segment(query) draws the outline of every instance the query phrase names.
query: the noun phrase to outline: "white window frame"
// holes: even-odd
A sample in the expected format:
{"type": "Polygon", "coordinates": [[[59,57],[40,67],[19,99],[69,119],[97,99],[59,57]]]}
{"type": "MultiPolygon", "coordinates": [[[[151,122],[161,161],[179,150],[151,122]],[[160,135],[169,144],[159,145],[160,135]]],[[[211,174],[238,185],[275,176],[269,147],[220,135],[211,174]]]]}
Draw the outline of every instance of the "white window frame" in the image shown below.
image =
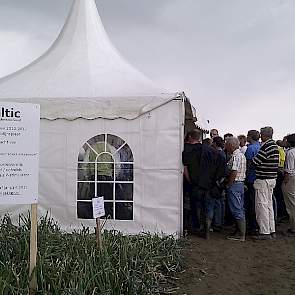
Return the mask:
{"type": "MultiPolygon", "coordinates": [[[[132,219],[124,219],[124,221],[130,221],[134,220],[134,195],[133,197],[134,191],[134,159],[132,151],[126,141],[118,136],[113,134],[106,133],[104,134],[100,134],[93,137],[83,144],[84,147],[85,143],[96,155],[96,158],[94,162],[86,161],[78,161],[78,171],[79,169],[79,164],[83,164],[83,166],[86,164],[94,164],[95,168],[94,174],[96,179],[92,180],[79,180],[77,172],[77,184],[82,183],[94,183],[95,192],[95,196],[97,196],[97,185],[100,183],[113,183],[113,200],[105,200],[105,203],[113,203],[113,216],[112,220],[123,220],[121,219],[116,219],[116,203],[132,203],[133,209],[132,219]],[[132,165],[133,173],[133,181],[116,181],[116,164],[128,164],[132,165]],[[116,192],[116,184],[119,183],[128,184],[128,183],[133,185],[132,200],[115,200],[116,192]],[[113,180],[109,181],[99,180],[97,178],[97,170],[98,164],[114,164],[113,175],[113,180]],[[116,149],[114,153],[107,152],[107,144],[108,135],[114,136],[119,138],[124,142],[120,147],[116,149]],[[133,161],[127,161],[122,162],[120,161],[118,162],[114,156],[116,154],[126,145],[127,145],[131,152],[133,161]],[[99,153],[95,151],[95,149],[88,143],[91,139],[100,135],[104,135],[104,151],[99,153]],[[97,162],[98,158],[103,154],[107,154],[111,156],[113,160],[112,162],[97,162]]],[[[77,202],[92,202],[92,200],[79,200],[77,191],[77,202]]]]}

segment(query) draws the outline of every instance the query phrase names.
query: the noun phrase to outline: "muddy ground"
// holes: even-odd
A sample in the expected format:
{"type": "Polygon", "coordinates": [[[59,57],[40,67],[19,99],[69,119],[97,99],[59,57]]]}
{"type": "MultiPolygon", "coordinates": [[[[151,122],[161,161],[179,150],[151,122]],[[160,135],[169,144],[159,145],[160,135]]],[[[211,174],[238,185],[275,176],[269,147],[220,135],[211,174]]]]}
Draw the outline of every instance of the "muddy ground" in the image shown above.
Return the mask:
{"type": "Polygon", "coordinates": [[[174,294],[203,295],[253,295],[295,295],[295,237],[288,237],[286,233],[287,224],[281,224],[277,229],[277,239],[268,241],[256,241],[248,237],[246,243],[226,240],[225,237],[232,229],[228,227],[223,233],[212,233],[209,242],[197,236],[188,236],[186,249],[184,250],[185,260],[184,271],[178,275],[177,286],[174,294]]]}

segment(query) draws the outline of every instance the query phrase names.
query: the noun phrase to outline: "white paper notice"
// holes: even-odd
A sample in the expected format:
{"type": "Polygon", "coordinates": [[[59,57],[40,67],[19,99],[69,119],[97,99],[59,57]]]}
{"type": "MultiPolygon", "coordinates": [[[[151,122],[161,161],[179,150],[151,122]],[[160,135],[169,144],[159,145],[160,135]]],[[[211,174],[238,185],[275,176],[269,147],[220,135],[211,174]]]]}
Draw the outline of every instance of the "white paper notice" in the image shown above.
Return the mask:
{"type": "Polygon", "coordinates": [[[92,198],[93,212],[93,218],[95,219],[101,217],[105,215],[104,200],[104,198],[102,197],[92,198]]]}
{"type": "Polygon", "coordinates": [[[33,104],[0,102],[0,204],[33,204],[38,202],[38,187],[39,165],[39,143],[40,121],[40,106],[33,104]]]}

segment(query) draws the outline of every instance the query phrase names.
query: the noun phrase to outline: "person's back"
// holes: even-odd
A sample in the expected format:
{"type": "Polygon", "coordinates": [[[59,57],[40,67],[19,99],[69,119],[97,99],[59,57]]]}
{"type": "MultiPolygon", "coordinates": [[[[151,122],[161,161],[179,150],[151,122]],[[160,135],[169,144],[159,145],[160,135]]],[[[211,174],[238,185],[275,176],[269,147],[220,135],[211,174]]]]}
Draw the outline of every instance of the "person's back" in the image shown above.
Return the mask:
{"type": "Polygon", "coordinates": [[[258,239],[269,239],[273,236],[275,236],[275,225],[273,205],[273,192],[276,182],[277,175],[278,171],[279,161],[279,153],[277,145],[272,138],[273,134],[273,129],[270,127],[261,128],[261,136],[262,144],[260,149],[257,155],[253,158],[253,162],[255,166],[256,179],[254,183],[255,193],[255,207],[256,217],[259,227],[259,234],[258,239]]]}
{"type": "Polygon", "coordinates": [[[193,144],[185,144],[185,146],[183,156],[183,162],[184,166],[187,166],[189,174],[190,182],[193,185],[198,185],[200,172],[200,164],[202,149],[202,144],[200,143],[197,143],[193,144]]]}
{"type": "Polygon", "coordinates": [[[219,151],[215,149],[212,147],[204,146],[203,148],[202,159],[203,163],[202,170],[203,185],[209,189],[211,189],[216,185],[216,181],[220,179],[225,176],[225,172],[226,164],[225,155],[223,151],[219,151]],[[204,185],[205,180],[206,182],[206,186],[204,185]]]}
{"type": "Polygon", "coordinates": [[[182,159],[184,167],[184,176],[186,181],[190,187],[190,191],[189,195],[190,199],[190,205],[192,221],[192,226],[193,232],[199,230],[201,227],[201,220],[202,205],[203,193],[204,192],[200,193],[199,186],[201,171],[201,159],[203,147],[201,142],[202,136],[201,132],[198,130],[191,130],[186,136],[186,142],[182,156],[182,159]]]}
{"type": "Polygon", "coordinates": [[[245,241],[246,227],[245,215],[244,204],[244,182],[246,175],[246,159],[243,153],[240,151],[239,146],[240,144],[238,138],[233,137],[226,140],[226,147],[232,156],[228,163],[228,172],[229,172],[227,180],[227,198],[230,211],[232,215],[236,222],[238,231],[237,231],[232,235],[228,237],[228,239],[238,241],[245,241]]]}
{"type": "Polygon", "coordinates": [[[274,141],[274,140],[270,138],[263,143],[258,153],[253,159],[253,161],[255,165],[255,170],[256,178],[259,179],[276,179],[279,166],[279,152],[278,147],[274,141]]]}
{"type": "Polygon", "coordinates": [[[183,160],[184,166],[187,166],[190,178],[190,181],[192,185],[199,187],[203,189],[208,190],[212,187],[212,183],[214,180],[214,171],[218,155],[210,146],[199,143],[193,144],[187,144],[184,151],[183,156],[183,160]]]}

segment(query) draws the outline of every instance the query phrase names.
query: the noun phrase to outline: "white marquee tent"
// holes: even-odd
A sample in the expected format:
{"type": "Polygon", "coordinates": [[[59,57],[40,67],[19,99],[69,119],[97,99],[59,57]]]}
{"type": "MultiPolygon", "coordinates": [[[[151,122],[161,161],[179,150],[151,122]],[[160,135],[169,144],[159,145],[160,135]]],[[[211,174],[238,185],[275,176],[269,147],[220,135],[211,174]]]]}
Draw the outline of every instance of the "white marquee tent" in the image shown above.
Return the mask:
{"type": "MultiPolygon", "coordinates": [[[[119,230],[129,233],[137,233],[141,231],[162,232],[170,234],[182,232],[182,168],[181,157],[185,118],[185,106],[190,104],[183,93],[168,93],[155,85],[123,59],[110,42],[101,22],[94,0],[74,0],[69,16],[58,38],[46,53],[27,67],[0,80],[0,101],[38,103],[41,107],[40,175],[39,192],[39,214],[46,214],[47,210],[66,230],[76,229],[82,224],[93,227],[91,197],[102,194],[105,198],[105,206],[108,217],[106,228],[119,230]]],[[[28,206],[0,207],[0,216],[9,211],[15,218],[19,213],[28,211],[28,206]]]]}

